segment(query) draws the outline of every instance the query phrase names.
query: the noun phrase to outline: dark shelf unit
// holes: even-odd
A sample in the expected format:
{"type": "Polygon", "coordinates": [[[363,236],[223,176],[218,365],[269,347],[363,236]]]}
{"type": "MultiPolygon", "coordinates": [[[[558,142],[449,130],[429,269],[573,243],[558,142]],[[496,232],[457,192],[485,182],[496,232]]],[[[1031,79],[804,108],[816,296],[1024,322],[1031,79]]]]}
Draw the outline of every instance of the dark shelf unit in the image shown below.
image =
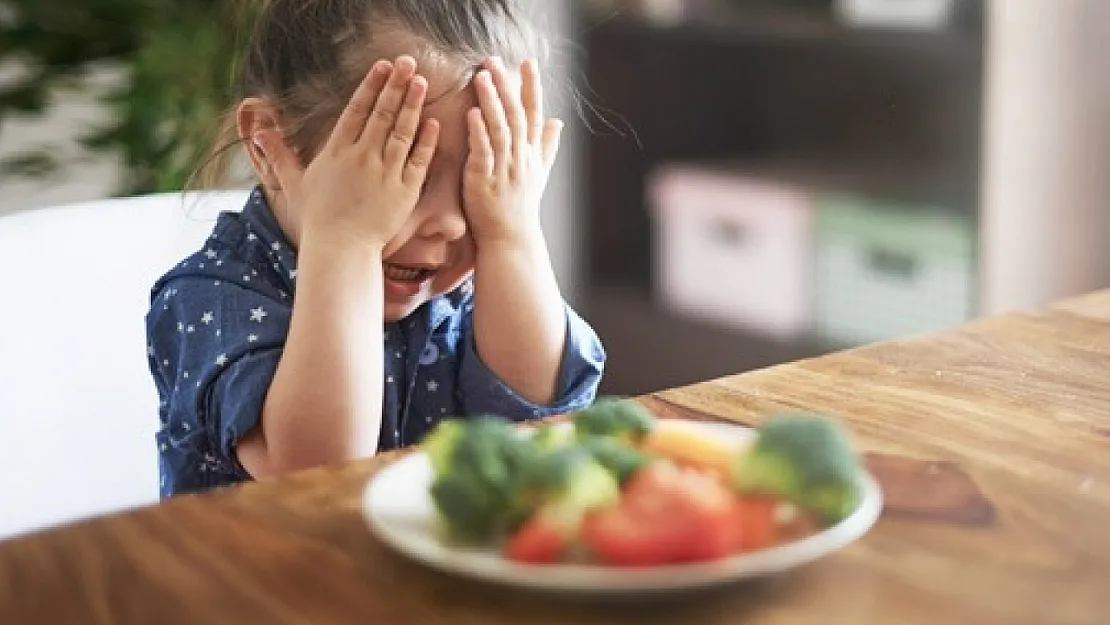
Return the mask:
{"type": "Polygon", "coordinates": [[[585,308],[593,313],[613,359],[605,391],[636,393],[821,353],[830,349],[811,340],[785,345],[753,333],[730,331],[668,315],[653,302],[652,224],[645,182],[654,166],[670,162],[722,162],[750,170],[767,170],[786,178],[890,200],[932,203],[976,215],[978,202],[984,29],[977,23],[938,33],[850,30],[814,17],[728,14],[661,28],[626,17],[584,26],[585,65],[593,102],[598,103],[623,134],[595,121],[587,145],[586,216],[588,232],[585,308]],[[682,324],[682,338],[669,338],[659,329],[682,324]]]}

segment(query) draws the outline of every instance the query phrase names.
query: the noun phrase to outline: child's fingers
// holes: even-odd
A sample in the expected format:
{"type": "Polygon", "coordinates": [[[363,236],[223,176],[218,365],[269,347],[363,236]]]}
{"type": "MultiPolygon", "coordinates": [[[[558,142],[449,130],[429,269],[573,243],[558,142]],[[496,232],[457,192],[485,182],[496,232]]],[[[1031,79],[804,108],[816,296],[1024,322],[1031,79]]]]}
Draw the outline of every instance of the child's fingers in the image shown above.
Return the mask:
{"type": "Polygon", "coordinates": [[[404,165],[412,149],[415,138],[420,125],[420,118],[427,89],[427,80],[417,74],[410,82],[406,95],[392,131],[389,133],[383,153],[384,161],[387,165],[395,165],[399,171],[404,165]]]}
{"type": "Polygon", "coordinates": [[[467,168],[469,172],[487,176],[492,175],[495,163],[495,155],[482,111],[477,108],[473,108],[468,111],[467,121],[468,125],[468,133],[469,153],[467,161],[467,168]]]}
{"type": "Polygon", "coordinates": [[[420,130],[414,147],[407,160],[401,180],[407,185],[423,185],[431,162],[437,147],[440,130],[439,122],[434,119],[427,119],[420,130]]]}
{"type": "Polygon", "coordinates": [[[512,139],[505,112],[489,71],[481,71],[478,75],[478,99],[488,137],[493,150],[493,156],[503,162],[507,161],[512,139]]]}
{"type": "Polygon", "coordinates": [[[386,138],[394,127],[411,80],[415,71],[415,61],[410,56],[400,56],[394,64],[393,71],[376,102],[360,139],[363,144],[368,146],[376,154],[381,155],[386,138]]]}
{"type": "Polygon", "coordinates": [[[298,186],[303,175],[303,171],[295,153],[286,145],[279,132],[275,130],[266,130],[255,133],[251,139],[262,153],[266,166],[272,174],[280,188],[287,191],[292,191],[298,186]]]}
{"type": "Polygon", "coordinates": [[[527,135],[527,121],[521,101],[519,83],[511,76],[500,58],[496,58],[492,61],[493,69],[491,73],[511,134],[512,148],[516,151],[523,149],[527,135]]]}
{"type": "Polygon", "coordinates": [[[564,125],[562,121],[558,119],[550,119],[544,124],[542,136],[542,148],[543,160],[548,170],[552,166],[557,155],[559,148],[561,135],[564,125]]]}
{"type": "Polygon", "coordinates": [[[338,120],[330,140],[339,145],[346,145],[356,142],[361,134],[374,107],[382,88],[389,77],[393,66],[389,61],[381,60],[374,65],[358,86],[338,120]]]}
{"type": "Polygon", "coordinates": [[[538,65],[534,59],[527,59],[524,63],[521,71],[522,75],[522,102],[525,113],[528,130],[527,139],[530,144],[534,144],[541,139],[544,126],[543,92],[538,65]]]}

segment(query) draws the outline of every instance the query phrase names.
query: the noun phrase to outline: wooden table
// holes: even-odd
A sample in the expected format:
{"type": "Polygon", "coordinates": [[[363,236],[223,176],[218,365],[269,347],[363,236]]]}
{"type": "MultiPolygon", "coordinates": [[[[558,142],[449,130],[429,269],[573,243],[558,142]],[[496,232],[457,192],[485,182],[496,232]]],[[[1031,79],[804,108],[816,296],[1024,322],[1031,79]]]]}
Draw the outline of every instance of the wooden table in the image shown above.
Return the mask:
{"type": "Polygon", "coordinates": [[[1110,291],[1064,302],[1045,311],[984,320],[938,335],[883,344],[657,393],[642,400],[662,414],[757,423],[769,412],[785,408],[817,409],[843,418],[886,489],[890,507],[865,539],[826,559],[774,580],[685,597],[617,604],[587,602],[505,590],[431,572],[390,552],[369,536],[358,513],[359,495],[369,476],[393,457],[384,457],[332,470],[317,470],[87,522],[0,543],[0,623],[359,623],[485,623],[866,624],[1107,624],[1110,617],[1110,291]]]}

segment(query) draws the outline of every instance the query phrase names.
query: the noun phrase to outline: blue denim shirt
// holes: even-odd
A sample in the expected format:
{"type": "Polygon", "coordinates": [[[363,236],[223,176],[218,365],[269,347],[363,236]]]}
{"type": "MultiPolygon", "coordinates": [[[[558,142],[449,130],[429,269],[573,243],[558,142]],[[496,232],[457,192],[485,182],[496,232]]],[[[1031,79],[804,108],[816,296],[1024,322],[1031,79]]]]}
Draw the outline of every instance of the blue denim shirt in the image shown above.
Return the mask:
{"type": "MultiPolygon", "coordinates": [[[[160,428],[157,434],[162,498],[251,479],[232,453],[239,438],[259,423],[263,401],[277,366],[288,331],[296,287],[296,255],[257,188],[242,211],[221,213],[206,244],[159,279],[153,287],[150,310],[147,316],[148,363],[160,396],[160,428]]],[[[606,354],[593,329],[566,305],[566,344],[554,403],[537,406],[516,393],[483,364],[474,345],[472,283],[468,281],[453,292],[431,299],[406,319],[384,325],[384,397],[379,451],[417,443],[438,421],[447,417],[498,414],[518,421],[557,414],[588,406],[595,398],[606,354]]]]}

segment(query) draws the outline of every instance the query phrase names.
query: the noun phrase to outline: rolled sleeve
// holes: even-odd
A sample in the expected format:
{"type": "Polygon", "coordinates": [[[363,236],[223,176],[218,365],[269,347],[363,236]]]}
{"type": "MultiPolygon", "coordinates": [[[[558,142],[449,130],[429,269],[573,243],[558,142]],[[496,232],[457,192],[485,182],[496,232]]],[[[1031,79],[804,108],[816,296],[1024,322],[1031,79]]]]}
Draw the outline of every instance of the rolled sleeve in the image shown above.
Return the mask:
{"type": "Polygon", "coordinates": [[[239,466],[236,458],[235,447],[242,436],[259,424],[266,395],[280,360],[281,350],[270,349],[246,354],[224,368],[214,379],[209,389],[207,409],[213,418],[210,432],[222,455],[239,466]]]}
{"type": "Polygon", "coordinates": [[[173,282],[167,303],[156,307],[151,319],[151,362],[162,378],[168,437],[182,445],[188,444],[202,454],[212,453],[241,471],[233,451],[240,438],[259,423],[264,401],[280,359],[291,313],[288,305],[264,293],[225,283],[218,287],[210,280],[184,279],[173,282]]]}
{"type": "Polygon", "coordinates": [[[562,414],[586,407],[595,400],[603,372],[606,355],[603,345],[591,326],[571,308],[566,306],[566,335],[554,402],[546,404],[538,404],[530,401],[516,392],[484,363],[478,353],[471,322],[466,323],[458,385],[462,408],[467,415],[494,414],[519,421],[562,414]]]}

